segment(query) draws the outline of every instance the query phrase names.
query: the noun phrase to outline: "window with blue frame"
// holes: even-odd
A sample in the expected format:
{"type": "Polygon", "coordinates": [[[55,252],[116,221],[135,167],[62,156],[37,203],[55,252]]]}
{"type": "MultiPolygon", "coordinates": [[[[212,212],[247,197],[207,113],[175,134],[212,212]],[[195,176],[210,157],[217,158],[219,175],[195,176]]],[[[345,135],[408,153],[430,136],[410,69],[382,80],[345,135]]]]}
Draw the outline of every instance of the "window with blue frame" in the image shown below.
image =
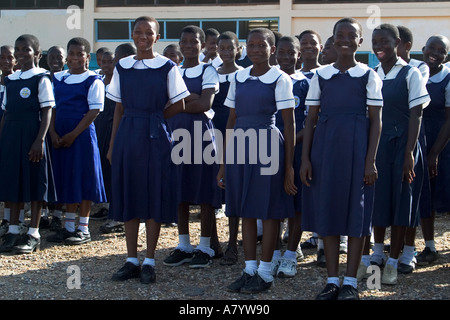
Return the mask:
{"type": "MultiPolygon", "coordinates": [[[[252,19],[208,19],[164,20],[159,20],[161,40],[172,41],[178,41],[182,28],[188,25],[195,25],[205,30],[209,28],[216,28],[219,32],[230,31],[235,32],[240,40],[245,40],[250,29],[258,27],[265,27],[278,32],[278,18],[264,18],[258,19],[254,18],[252,19]]],[[[134,20],[102,20],[95,20],[96,30],[96,41],[102,41],[106,42],[111,41],[115,42],[122,41],[131,41],[131,27],[134,20]]]]}

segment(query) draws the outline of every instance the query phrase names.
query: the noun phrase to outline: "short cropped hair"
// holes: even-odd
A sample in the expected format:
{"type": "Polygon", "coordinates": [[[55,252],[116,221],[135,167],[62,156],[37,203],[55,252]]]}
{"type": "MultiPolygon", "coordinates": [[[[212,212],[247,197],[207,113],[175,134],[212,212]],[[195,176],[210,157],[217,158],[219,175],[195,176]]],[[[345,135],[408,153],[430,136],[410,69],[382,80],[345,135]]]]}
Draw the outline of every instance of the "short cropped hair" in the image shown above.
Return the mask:
{"type": "Polygon", "coordinates": [[[205,35],[205,39],[206,38],[209,36],[218,36],[216,37],[220,36],[220,34],[218,30],[214,28],[210,28],[204,31],[205,35]]]}
{"type": "Polygon", "coordinates": [[[221,40],[229,40],[234,41],[236,45],[239,45],[239,40],[237,36],[234,32],[230,31],[226,31],[222,33],[221,33],[218,38],[217,41],[218,44],[221,40]]]}
{"type": "Polygon", "coordinates": [[[256,28],[249,31],[247,39],[252,33],[258,33],[263,35],[266,39],[270,46],[274,46],[276,45],[276,41],[274,33],[269,29],[267,28],[256,28]]]}
{"type": "Polygon", "coordinates": [[[128,43],[123,43],[125,44],[121,44],[115,48],[115,56],[120,57],[125,57],[129,56],[134,55],[137,53],[136,46],[135,48],[134,44],[128,43]]]}
{"type": "Polygon", "coordinates": [[[382,30],[386,31],[389,35],[395,39],[399,39],[400,38],[400,34],[398,28],[394,25],[386,23],[385,23],[378,26],[374,29],[374,31],[378,30],[382,30]]]}
{"type": "Polygon", "coordinates": [[[412,31],[408,28],[404,26],[397,26],[397,28],[399,32],[399,36],[401,40],[402,43],[411,42],[412,45],[413,41],[413,36],[412,31]]]}
{"type": "Polygon", "coordinates": [[[16,43],[18,41],[25,41],[29,43],[35,52],[41,52],[40,42],[36,36],[29,34],[23,34],[16,39],[16,43]]]}
{"type": "Polygon", "coordinates": [[[306,30],[302,32],[297,36],[297,37],[299,41],[301,41],[302,37],[307,34],[311,34],[317,36],[318,39],[320,44],[322,43],[321,37],[319,33],[313,30],[306,30]]]}
{"type": "Polygon", "coordinates": [[[89,54],[91,51],[91,47],[89,41],[84,38],[80,37],[76,37],[69,40],[69,41],[67,45],[67,50],[69,50],[69,48],[71,45],[75,45],[84,46],[85,52],[87,52],[89,54]]]}
{"type": "Polygon", "coordinates": [[[182,29],[181,34],[185,33],[189,33],[198,34],[199,37],[201,42],[204,43],[206,39],[205,33],[200,27],[193,25],[188,25],[182,29]]]}
{"type": "Polygon", "coordinates": [[[152,21],[155,25],[156,27],[156,31],[158,34],[160,30],[160,26],[159,23],[156,18],[147,16],[140,16],[142,17],[138,17],[133,23],[132,25],[132,29],[133,31],[137,23],[142,22],[142,21],[151,23],[152,21]]]}
{"type": "Polygon", "coordinates": [[[351,17],[344,17],[336,22],[333,28],[333,34],[334,36],[337,26],[341,23],[346,23],[355,24],[358,26],[359,30],[359,35],[362,36],[362,26],[359,21],[351,17]]]}
{"type": "Polygon", "coordinates": [[[278,44],[283,43],[281,42],[286,42],[290,43],[298,50],[300,50],[300,42],[298,38],[296,37],[288,36],[284,36],[279,39],[278,44]]]}

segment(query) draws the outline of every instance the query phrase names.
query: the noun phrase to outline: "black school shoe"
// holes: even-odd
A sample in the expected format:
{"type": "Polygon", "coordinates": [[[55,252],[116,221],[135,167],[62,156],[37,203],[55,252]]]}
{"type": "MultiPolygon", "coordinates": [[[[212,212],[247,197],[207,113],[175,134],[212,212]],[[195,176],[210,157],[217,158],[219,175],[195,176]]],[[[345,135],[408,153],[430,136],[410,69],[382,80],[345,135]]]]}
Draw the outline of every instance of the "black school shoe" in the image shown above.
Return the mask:
{"type": "Polygon", "coordinates": [[[154,267],[148,264],[144,264],[146,265],[143,265],[140,274],[140,282],[144,284],[154,283],[156,280],[156,276],[155,272],[154,267]]]}
{"type": "Polygon", "coordinates": [[[140,266],[137,266],[130,262],[126,262],[123,267],[113,274],[112,279],[114,281],[124,281],[132,278],[136,278],[140,277],[140,273],[141,271],[140,266]]]}
{"type": "Polygon", "coordinates": [[[352,286],[350,285],[343,285],[339,291],[339,293],[337,297],[337,300],[359,300],[358,290],[352,286]]]}
{"type": "Polygon", "coordinates": [[[264,281],[259,275],[260,274],[256,273],[251,278],[240,290],[241,293],[253,294],[262,292],[267,290],[271,287],[272,283],[272,281],[268,282],[264,281]]]}
{"type": "Polygon", "coordinates": [[[201,268],[205,268],[209,266],[212,262],[212,259],[209,254],[206,253],[199,250],[194,250],[192,259],[190,262],[189,267],[192,268],[196,269],[201,268]]]}
{"type": "Polygon", "coordinates": [[[5,253],[12,252],[14,247],[17,245],[22,235],[18,234],[6,233],[4,237],[4,241],[0,247],[0,253],[5,253]]]}
{"type": "Polygon", "coordinates": [[[328,283],[319,295],[317,295],[316,300],[336,300],[339,294],[339,287],[336,285],[332,283],[328,283]]]}
{"type": "Polygon", "coordinates": [[[106,220],[108,216],[109,210],[105,208],[101,208],[98,212],[95,213],[90,216],[90,219],[95,221],[106,220]]]}
{"type": "Polygon", "coordinates": [[[167,266],[179,266],[183,264],[183,263],[187,263],[191,262],[193,255],[192,251],[190,253],[183,251],[179,249],[176,249],[171,252],[169,256],[164,259],[163,264],[167,266]]]}
{"type": "Polygon", "coordinates": [[[28,234],[26,234],[21,237],[16,246],[14,246],[13,251],[16,254],[28,254],[33,252],[36,251],[36,252],[40,250],[40,238],[36,238],[28,234]]]}
{"type": "Polygon", "coordinates": [[[75,232],[70,232],[64,227],[59,229],[53,234],[49,235],[46,239],[48,242],[61,243],[65,241],[67,239],[73,236],[74,236],[75,232]]]}
{"type": "Polygon", "coordinates": [[[91,237],[89,232],[85,233],[80,230],[77,230],[74,234],[74,235],[70,237],[65,239],[64,243],[70,245],[80,245],[91,241],[91,237]]]}
{"type": "Polygon", "coordinates": [[[227,291],[234,292],[240,292],[241,288],[253,277],[251,275],[245,272],[243,272],[240,278],[235,281],[226,287],[227,291]]]}

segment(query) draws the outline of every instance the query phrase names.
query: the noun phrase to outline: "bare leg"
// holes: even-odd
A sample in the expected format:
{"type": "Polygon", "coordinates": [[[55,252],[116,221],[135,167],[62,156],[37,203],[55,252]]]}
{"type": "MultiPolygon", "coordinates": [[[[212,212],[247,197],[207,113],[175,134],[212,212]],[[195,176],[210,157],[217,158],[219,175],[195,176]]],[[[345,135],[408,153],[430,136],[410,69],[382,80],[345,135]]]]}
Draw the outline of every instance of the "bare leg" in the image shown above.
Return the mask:
{"type": "Polygon", "coordinates": [[[272,261],[273,253],[279,242],[280,220],[278,219],[268,219],[263,221],[263,231],[262,248],[262,252],[261,261],[269,262],[272,261]]]}
{"type": "Polygon", "coordinates": [[[146,257],[154,259],[155,252],[159,237],[160,233],[161,225],[161,223],[157,223],[154,219],[149,219],[147,220],[146,221],[146,228],[147,246],[146,257]]]}
{"type": "Polygon", "coordinates": [[[243,245],[245,260],[256,260],[256,250],[257,230],[256,219],[250,218],[242,218],[242,227],[243,245]]]}
{"type": "Polygon", "coordinates": [[[289,231],[289,235],[288,240],[287,249],[291,251],[296,251],[296,250],[301,239],[302,234],[301,225],[301,214],[300,212],[296,212],[294,218],[289,218],[288,223],[289,231]]]}
{"type": "Polygon", "coordinates": [[[391,229],[391,244],[390,257],[394,259],[398,259],[399,256],[403,246],[406,232],[406,227],[404,226],[392,226],[391,229]]]}
{"type": "Polygon", "coordinates": [[[328,277],[339,277],[339,249],[340,235],[337,236],[327,236],[323,237],[324,245],[324,251],[326,259],[326,265],[327,269],[328,277]]]}
{"type": "Polygon", "coordinates": [[[43,201],[35,201],[31,202],[31,216],[30,227],[33,228],[39,228],[39,226],[41,215],[43,203],[43,201]]]}
{"type": "MultiPolygon", "coordinates": [[[[360,264],[363,249],[366,237],[360,237],[362,238],[354,237],[348,237],[348,243],[347,264],[347,268],[346,275],[349,277],[356,277],[359,264],[360,264]]],[[[369,239],[370,241],[370,236],[369,239]]]]}
{"type": "Polygon", "coordinates": [[[189,204],[187,203],[180,203],[178,207],[178,229],[179,235],[185,234],[189,234],[189,204]]]}
{"type": "Polygon", "coordinates": [[[80,205],[80,217],[89,217],[90,215],[91,210],[91,206],[92,202],[88,200],[83,200],[80,205]]]}
{"type": "Polygon", "coordinates": [[[127,221],[124,223],[125,227],[125,235],[126,239],[127,253],[128,257],[138,258],[137,257],[137,253],[138,235],[139,229],[140,219],[134,219],[127,221]]]}
{"type": "Polygon", "coordinates": [[[209,204],[201,204],[201,236],[204,237],[211,237],[212,228],[212,224],[215,223],[215,211],[213,207],[209,204]]]}

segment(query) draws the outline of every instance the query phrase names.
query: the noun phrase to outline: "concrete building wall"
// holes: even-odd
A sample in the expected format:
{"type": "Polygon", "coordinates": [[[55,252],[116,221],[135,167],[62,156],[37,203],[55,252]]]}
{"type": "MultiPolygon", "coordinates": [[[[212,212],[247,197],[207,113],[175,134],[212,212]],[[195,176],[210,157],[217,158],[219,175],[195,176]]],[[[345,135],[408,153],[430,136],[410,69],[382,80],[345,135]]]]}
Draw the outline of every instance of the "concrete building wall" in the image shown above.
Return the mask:
{"type": "MultiPolygon", "coordinates": [[[[160,19],[208,19],[269,18],[277,18],[279,23],[279,30],[282,34],[295,35],[306,29],[312,29],[320,33],[324,41],[331,34],[334,23],[340,18],[347,16],[351,16],[358,19],[364,27],[363,34],[365,39],[360,51],[371,52],[370,36],[375,23],[384,22],[407,26],[412,30],[415,38],[413,51],[420,51],[429,36],[440,33],[450,37],[450,1],[440,2],[378,3],[330,4],[326,3],[314,4],[295,4],[290,0],[280,0],[280,5],[192,6],[150,7],[96,7],[94,0],[85,0],[84,8],[80,10],[2,10],[0,18],[0,44],[14,44],[14,40],[21,34],[30,33],[38,37],[44,50],[53,45],[60,45],[65,46],[69,39],[76,36],[82,36],[86,38],[92,43],[93,51],[104,46],[113,49],[122,42],[109,41],[105,42],[96,42],[95,27],[95,21],[101,19],[133,19],[142,15],[150,15],[160,19]]],[[[170,42],[160,41],[156,46],[156,50],[161,51],[170,42]]]]}

